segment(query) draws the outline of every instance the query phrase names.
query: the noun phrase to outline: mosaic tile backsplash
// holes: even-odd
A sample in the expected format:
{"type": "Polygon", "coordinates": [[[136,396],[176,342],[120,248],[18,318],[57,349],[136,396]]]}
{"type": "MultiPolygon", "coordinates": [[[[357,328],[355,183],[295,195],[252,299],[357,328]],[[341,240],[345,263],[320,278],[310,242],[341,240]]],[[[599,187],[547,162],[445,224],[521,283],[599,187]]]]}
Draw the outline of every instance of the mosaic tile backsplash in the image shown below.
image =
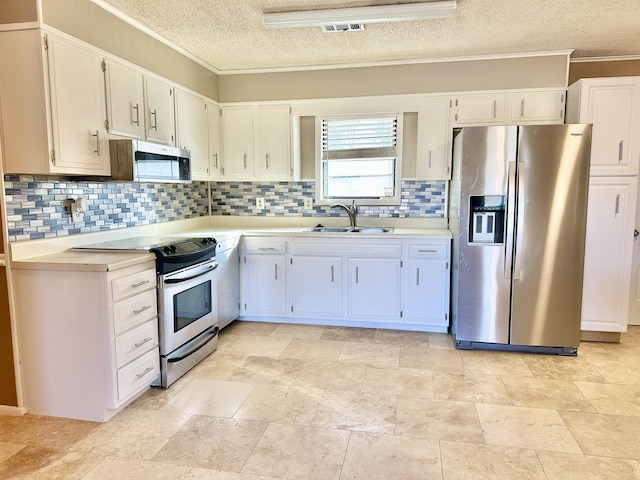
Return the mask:
{"type": "MultiPolygon", "coordinates": [[[[77,182],[65,177],[49,177],[18,175],[6,175],[4,179],[9,242],[13,242],[129,227],[209,215],[208,186],[207,182],[194,182],[190,184],[163,184],[124,182],[77,182]],[[70,201],[79,197],[87,198],[89,211],[85,213],[81,222],[72,222],[70,201]]],[[[344,216],[344,211],[318,206],[308,209],[304,208],[304,198],[315,198],[315,181],[297,182],[211,182],[211,214],[230,216],[301,216],[305,217],[344,216]],[[256,210],[255,197],[265,197],[265,210],[256,210]]],[[[392,207],[359,207],[359,217],[404,218],[428,217],[442,218],[445,214],[446,183],[403,180],[401,205],[392,207]]]]}

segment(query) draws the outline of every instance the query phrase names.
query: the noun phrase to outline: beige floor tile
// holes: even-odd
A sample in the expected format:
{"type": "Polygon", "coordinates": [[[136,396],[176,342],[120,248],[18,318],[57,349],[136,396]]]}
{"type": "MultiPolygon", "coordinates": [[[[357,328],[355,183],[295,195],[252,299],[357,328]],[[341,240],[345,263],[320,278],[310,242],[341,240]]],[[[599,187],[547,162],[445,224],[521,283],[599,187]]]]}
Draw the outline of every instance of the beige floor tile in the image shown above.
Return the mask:
{"type": "Polygon", "coordinates": [[[287,480],[285,479],[279,479],[275,477],[268,477],[257,475],[246,474],[207,469],[193,468],[189,474],[183,480],[287,480]]]}
{"type": "MultiPolygon", "coordinates": [[[[53,479],[68,480],[77,480],[85,478],[88,473],[104,460],[103,456],[88,454],[81,452],[70,452],[42,468],[22,477],[22,480],[49,480],[53,479]]],[[[7,478],[0,475],[0,478],[7,478]]]]}
{"type": "Polygon", "coordinates": [[[272,423],[267,429],[242,469],[243,473],[285,478],[292,480],[302,479],[323,480],[338,480],[350,433],[342,430],[292,425],[283,425],[272,423]]]}
{"type": "Polygon", "coordinates": [[[573,411],[596,412],[592,405],[572,381],[511,376],[503,375],[502,379],[511,398],[513,405],[520,406],[573,411]]]}
{"type": "Polygon", "coordinates": [[[624,385],[606,384],[583,382],[575,382],[575,384],[595,408],[598,413],[606,414],[619,415],[640,416],[640,385],[624,385]]]}
{"type": "Polygon", "coordinates": [[[222,333],[226,333],[243,336],[270,336],[281,324],[275,323],[236,320],[225,328],[222,333]]]}
{"type": "Polygon", "coordinates": [[[590,363],[597,362],[595,366],[596,369],[607,382],[615,384],[640,385],[640,369],[636,367],[640,362],[640,358],[636,361],[629,358],[621,359],[608,359],[604,361],[595,358],[592,355],[588,360],[590,363]]]}
{"type": "Polygon", "coordinates": [[[160,450],[167,440],[179,430],[190,418],[190,414],[136,409],[125,409],[108,422],[101,425],[84,439],[74,445],[71,450],[99,455],[144,460],[149,460],[160,450]]]}
{"type": "Polygon", "coordinates": [[[431,370],[395,367],[379,367],[367,366],[365,375],[361,390],[364,393],[378,393],[383,392],[388,395],[398,395],[416,397],[434,398],[433,385],[431,370]]]}
{"type": "Polygon", "coordinates": [[[432,370],[434,391],[434,398],[438,400],[451,400],[502,405],[511,405],[511,399],[500,376],[492,375],[473,375],[432,370]]]}
{"type": "Polygon", "coordinates": [[[161,409],[165,411],[212,416],[229,417],[233,416],[255,387],[254,384],[216,380],[193,379],[181,392],[170,399],[161,409]]]}
{"type": "Polygon", "coordinates": [[[396,422],[396,415],[397,397],[392,395],[331,391],[326,391],[321,401],[312,424],[313,426],[381,433],[394,434],[396,422]]]}
{"type": "Polygon", "coordinates": [[[538,451],[538,457],[545,471],[548,480],[583,480],[587,479],[608,480],[636,480],[640,479],[640,465],[637,461],[563,453],[538,451]]]}
{"type": "Polygon", "coordinates": [[[279,356],[291,341],[291,338],[281,337],[244,336],[240,336],[225,352],[226,353],[238,355],[274,357],[279,356]]]}
{"type": "Polygon", "coordinates": [[[441,445],[442,464],[445,480],[548,480],[534,450],[529,449],[513,448],[499,446],[443,441],[441,445]]]}
{"type": "Polygon", "coordinates": [[[325,390],[306,387],[271,385],[258,385],[240,408],[233,418],[281,423],[289,423],[303,425],[309,425],[313,419],[325,390]]]}
{"type": "Polygon", "coordinates": [[[80,440],[84,438],[101,425],[100,423],[71,419],[30,414],[22,416],[0,416],[0,442],[19,444],[33,444],[60,450],[68,449],[80,440]]]}
{"type": "Polygon", "coordinates": [[[506,446],[573,453],[583,453],[557,411],[553,410],[522,407],[481,404],[476,404],[478,415],[485,439],[486,444],[502,446],[506,446]]]}
{"type": "Polygon", "coordinates": [[[523,359],[523,355],[513,352],[474,351],[459,350],[466,373],[472,374],[495,375],[507,375],[532,377],[533,376],[523,359]]]}
{"type": "Polygon", "coordinates": [[[419,347],[429,347],[429,334],[426,332],[406,331],[394,330],[383,330],[379,329],[375,331],[373,342],[375,343],[395,345],[401,345],[419,347]]]}
{"type": "Polygon", "coordinates": [[[184,477],[189,471],[190,467],[163,464],[150,461],[133,460],[109,457],[105,459],[86,475],[82,480],[111,480],[115,479],[122,480],[174,480],[184,477]]]}
{"type": "Polygon", "coordinates": [[[628,416],[594,414],[577,412],[559,412],[562,418],[584,453],[588,455],[632,459],[640,459],[640,422],[640,418],[628,416]]]}
{"type": "Polygon", "coordinates": [[[320,339],[326,328],[325,326],[292,324],[280,324],[271,334],[271,336],[279,336],[291,338],[315,339],[314,340],[320,339]]]}
{"type": "Polygon", "coordinates": [[[317,362],[307,361],[295,380],[294,385],[306,387],[330,390],[353,391],[360,391],[366,370],[366,365],[362,364],[351,364],[340,362],[317,362]]]}
{"type": "Polygon", "coordinates": [[[155,456],[152,460],[163,463],[178,465],[187,465],[203,468],[217,469],[225,471],[239,472],[251,454],[267,427],[269,423],[242,420],[200,416],[193,416],[164,446],[155,456]]]}
{"type": "Polygon", "coordinates": [[[217,349],[214,351],[221,353],[228,353],[229,348],[237,341],[242,337],[239,335],[233,334],[225,329],[219,334],[218,338],[219,340],[217,349]]]}
{"type": "Polygon", "coordinates": [[[563,380],[583,381],[604,383],[605,379],[601,375],[594,366],[581,356],[577,357],[571,357],[548,355],[526,355],[522,357],[535,378],[545,378],[563,380]]]}
{"type": "Polygon", "coordinates": [[[436,333],[429,333],[429,344],[430,348],[451,349],[455,349],[454,340],[450,334],[436,333]]]}
{"type": "Polygon", "coordinates": [[[357,432],[352,431],[340,478],[354,480],[379,480],[400,479],[405,480],[442,479],[439,445],[438,441],[432,440],[357,432]]]}
{"type": "Polygon", "coordinates": [[[344,345],[343,341],[328,341],[305,339],[292,339],[285,349],[280,355],[280,358],[295,358],[303,360],[320,361],[337,361],[344,345]]]}
{"type": "Polygon", "coordinates": [[[333,326],[327,326],[320,339],[323,340],[337,341],[352,342],[357,342],[372,343],[375,338],[376,329],[366,328],[337,327],[333,326]]]}
{"type": "Polygon", "coordinates": [[[28,445],[23,448],[4,461],[0,462],[0,479],[15,479],[22,478],[47,467],[60,459],[66,455],[64,451],[41,445],[28,445]]]}
{"type": "Polygon", "coordinates": [[[229,378],[229,380],[240,382],[260,384],[268,384],[289,385],[293,384],[299,372],[304,367],[304,361],[299,359],[285,358],[257,357],[253,356],[247,358],[243,365],[236,370],[229,378]]]}
{"type": "Polygon", "coordinates": [[[138,408],[146,410],[157,410],[161,409],[174,397],[178,394],[191,383],[192,379],[188,374],[179,379],[168,388],[159,388],[153,387],[149,389],[130,404],[129,408],[138,408]]]}
{"type": "Polygon", "coordinates": [[[465,402],[431,400],[422,398],[403,397],[398,399],[396,427],[395,431],[396,435],[427,438],[434,440],[450,440],[475,443],[484,443],[483,434],[475,407],[473,403],[465,402]]]}
{"type": "Polygon", "coordinates": [[[399,362],[400,346],[394,345],[386,345],[366,343],[350,342],[346,342],[338,359],[339,362],[359,363],[365,363],[372,366],[389,367],[395,367],[399,366],[399,362]]]}
{"type": "Polygon", "coordinates": [[[237,370],[242,367],[245,362],[249,357],[245,355],[237,355],[227,354],[215,351],[192,369],[187,374],[189,378],[195,378],[224,380],[228,380],[231,375],[237,370]]]}
{"type": "Polygon", "coordinates": [[[23,444],[19,444],[3,442],[0,442],[0,462],[1,462],[12,456],[22,449],[27,445],[23,444]]]}
{"type": "Polygon", "coordinates": [[[461,358],[458,351],[454,350],[435,348],[426,348],[407,346],[402,346],[400,352],[400,366],[403,367],[429,369],[463,373],[465,372],[461,358]]]}

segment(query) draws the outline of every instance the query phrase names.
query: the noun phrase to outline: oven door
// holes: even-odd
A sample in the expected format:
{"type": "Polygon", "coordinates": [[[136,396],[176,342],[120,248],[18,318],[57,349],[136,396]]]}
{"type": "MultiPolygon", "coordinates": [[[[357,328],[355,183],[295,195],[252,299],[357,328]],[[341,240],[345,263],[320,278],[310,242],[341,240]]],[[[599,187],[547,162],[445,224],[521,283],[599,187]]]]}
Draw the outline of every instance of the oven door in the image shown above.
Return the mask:
{"type": "Polygon", "coordinates": [[[159,276],[158,280],[160,355],[167,355],[217,323],[216,282],[216,273],[217,263],[213,260],[208,260],[180,270],[159,276]]]}

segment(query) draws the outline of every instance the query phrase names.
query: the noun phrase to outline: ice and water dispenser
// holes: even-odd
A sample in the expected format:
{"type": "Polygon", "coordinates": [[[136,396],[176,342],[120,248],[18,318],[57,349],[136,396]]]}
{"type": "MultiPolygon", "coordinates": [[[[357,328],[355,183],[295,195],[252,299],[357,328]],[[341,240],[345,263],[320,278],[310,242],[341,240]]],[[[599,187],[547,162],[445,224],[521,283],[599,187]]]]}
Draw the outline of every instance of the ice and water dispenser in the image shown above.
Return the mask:
{"type": "Polygon", "coordinates": [[[505,212],[505,197],[500,195],[486,195],[482,196],[470,196],[470,203],[469,234],[469,244],[502,244],[504,240],[505,212]]]}

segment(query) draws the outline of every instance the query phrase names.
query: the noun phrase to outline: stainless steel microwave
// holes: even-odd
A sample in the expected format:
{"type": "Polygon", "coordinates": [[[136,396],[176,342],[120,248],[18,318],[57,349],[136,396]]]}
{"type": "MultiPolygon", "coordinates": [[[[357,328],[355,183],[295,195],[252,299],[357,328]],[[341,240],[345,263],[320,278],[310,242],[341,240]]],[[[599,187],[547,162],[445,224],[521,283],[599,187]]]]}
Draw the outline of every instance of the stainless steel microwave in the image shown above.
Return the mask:
{"type": "Polygon", "coordinates": [[[111,180],[175,183],[191,183],[190,151],[176,147],[163,145],[144,141],[128,139],[111,139],[109,143],[111,168],[111,180]]]}

